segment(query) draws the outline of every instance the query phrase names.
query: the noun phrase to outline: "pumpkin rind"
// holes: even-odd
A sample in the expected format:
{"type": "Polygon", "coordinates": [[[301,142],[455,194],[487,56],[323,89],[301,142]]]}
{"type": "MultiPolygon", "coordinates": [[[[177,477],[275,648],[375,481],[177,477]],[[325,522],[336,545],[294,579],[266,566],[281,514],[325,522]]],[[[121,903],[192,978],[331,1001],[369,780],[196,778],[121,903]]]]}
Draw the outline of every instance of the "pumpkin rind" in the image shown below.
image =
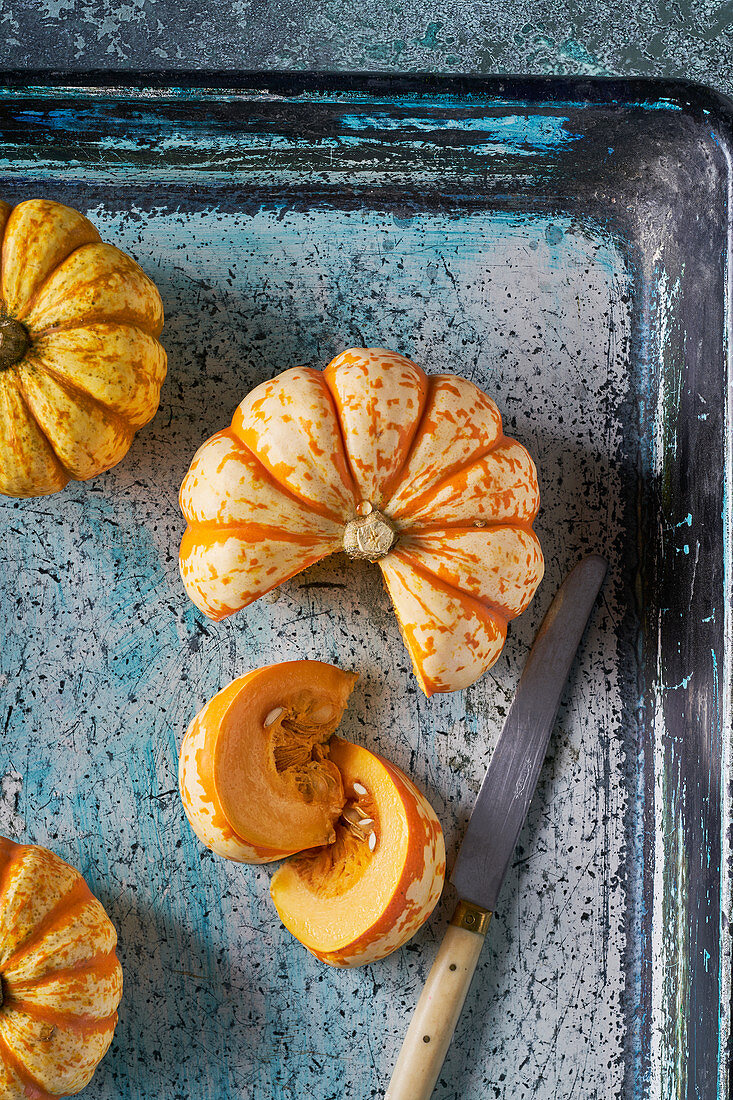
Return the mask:
{"type": "Polygon", "coordinates": [[[417,676],[426,694],[458,690],[472,683],[497,660],[505,641],[507,622],[527,608],[544,572],[542,550],[531,527],[540,505],[536,465],[522,444],[503,435],[501,417],[493,401],[469,381],[452,375],[428,376],[406,357],[381,349],[350,349],[332,361],[322,374],[308,368],[293,368],[256,388],[240,405],[228,430],[211,438],[198,451],[181,489],[181,506],[189,525],[181,544],[180,563],[183,582],[194,603],[211,618],[219,619],[243,607],[320,558],[343,547],[354,556],[379,561],[417,676]],[[387,538],[370,538],[371,528],[380,526],[387,538]]]}
{"type": "Polygon", "coordinates": [[[295,921],[286,900],[289,889],[300,886],[300,862],[297,858],[282,865],[271,879],[271,897],[285,926],[322,962],[341,968],[362,966],[384,958],[405,944],[429,917],[440,897],[445,875],[445,845],[440,823],[430,803],[401,770],[377,754],[347,743],[335,735],[331,743],[332,758],[342,773],[345,789],[357,778],[368,784],[367,774],[382,771],[382,785],[388,788],[384,800],[389,809],[381,823],[392,835],[380,839],[375,856],[389,867],[389,875],[372,876],[358,884],[359,901],[348,892],[336,901],[337,912],[329,911],[328,903],[315,897],[309,898],[306,886],[307,910],[312,913],[322,905],[326,908],[321,922],[338,931],[339,945],[332,943],[330,948],[319,946],[307,934],[307,922],[295,921]],[[339,920],[338,912],[345,903],[350,912],[348,935],[339,920]]]}
{"type": "Polygon", "coordinates": [[[122,972],[115,953],[116,932],[99,901],[91,894],[80,873],[43,847],[20,845],[0,837],[0,977],[3,998],[0,1004],[0,1095],[5,1100],[43,1100],[79,1092],[88,1083],[111,1042],[117,1020],[117,1008],[122,994],[122,972]]]}
{"type": "Polygon", "coordinates": [[[5,203],[0,208],[0,222],[5,221],[0,260],[2,299],[0,321],[22,324],[29,345],[20,358],[0,356],[0,493],[20,497],[44,495],[58,491],[71,479],[85,480],[117,464],[128,450],[135,432],[155,415],[166,370],[166,354],[157,339],[163,326],[162,302],[157,288],[132,259],[110,244],[103,243],[93,225],[79,213],[60,204],[43,200],[28,200],[11,210],[5,203]]]}

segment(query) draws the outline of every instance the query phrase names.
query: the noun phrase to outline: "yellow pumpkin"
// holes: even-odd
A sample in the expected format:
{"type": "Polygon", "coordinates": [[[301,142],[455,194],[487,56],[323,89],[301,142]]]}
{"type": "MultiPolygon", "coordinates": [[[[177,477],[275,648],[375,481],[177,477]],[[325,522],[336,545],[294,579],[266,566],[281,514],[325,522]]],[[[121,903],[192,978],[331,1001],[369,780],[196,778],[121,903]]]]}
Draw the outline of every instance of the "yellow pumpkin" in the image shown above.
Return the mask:
{"type": "Polygon", "coordinates": [[[28,200],[13,208],[0,201],[0,493],[16,497],[46,495],[62,489],[70,479],[85,480],[117,464],[127,452],[136,431],[155,415],[166,370],[166,354],[157,339],[163,324],[162,302],[156,286],[127,255],[102,240],[93,225],[79,213],[54,201],[28,200]]]}
{"type": "Polygon", "coordinates": [[[379,563],[420,683],[426,695],[463,688],[475,681],[500,655],[509,621],[527,607],[543,575],[543,556],[532,525],[540,503],[535,465],[524,447],[503,434],[500,414],[494,402],[471,382],[454,375],[428,376],[406,357],[381,349],[350,349],[333,360],[324,372],[302,367],[290,369],[254,389],[238,407],[230,427],[210,438],[198,451],[180,489],[181,506],[189,525],[181,543],[180,566],[185,588],[196,606],[216,621],[244,607],[320,558],[339,550],[379,563]]]}
{"type": "Polygon", "coordinates": [[[88,1083],[111,1042],[117,1020],[117,1010],[122,990],[122,972],[115,953],[116,931],[99,901],[92,895],[80,873],[45,848],[21,845],[0,837],[0,1097],[4,1100],[45,1100],[78,1092],[88,1083]]]}

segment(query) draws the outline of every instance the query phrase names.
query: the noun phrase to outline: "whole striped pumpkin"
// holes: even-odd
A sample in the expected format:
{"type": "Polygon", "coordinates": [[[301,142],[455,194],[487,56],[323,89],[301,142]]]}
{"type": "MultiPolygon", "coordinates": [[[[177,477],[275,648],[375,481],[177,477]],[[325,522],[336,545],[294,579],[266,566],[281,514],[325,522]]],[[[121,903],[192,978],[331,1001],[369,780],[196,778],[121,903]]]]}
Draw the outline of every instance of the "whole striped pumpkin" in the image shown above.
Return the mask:
{"type": "Polygon", "coordinates": [[[234,613],[324,556],[341,550],[379,565],[421,687],[427,695],[461,689],[476,681],[497,659],[505,642],[508,622],[527,608],[544,573],[543,554],[531,526],[539,508],[538,472],[522,444],[504,434],[501,417],[493,400],[470,381],[455,375],[429,375],[404,356],[381,348],[345,350],[322,371],[296,366],[259,385],[240,404],[229,427],[210,438],[197,451],[181,488],[180,501],[188,526],[181,543],[180,564],[185,589],[198,608],[215,621],[234,613]]]}
{"type": "Polygon", "coordinates": [[[87,1085],[113,1038],[122,990],[122,971],[115,953],[117,934],[101,903],[91,893],[80,873],[53,853],[39,846],[21,845],[0,837],[0,1097],[4,1100],[42,1100],[77,1093],[87,1085]]]}

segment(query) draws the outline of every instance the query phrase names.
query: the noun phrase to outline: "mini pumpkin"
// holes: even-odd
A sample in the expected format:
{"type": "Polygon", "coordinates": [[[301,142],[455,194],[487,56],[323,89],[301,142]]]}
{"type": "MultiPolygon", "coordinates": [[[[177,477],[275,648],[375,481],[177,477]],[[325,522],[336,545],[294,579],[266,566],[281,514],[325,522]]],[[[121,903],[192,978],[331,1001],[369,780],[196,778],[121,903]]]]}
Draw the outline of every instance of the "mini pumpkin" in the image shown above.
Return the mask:
{"type": "Polygon", "coordinates": [[[49,850],[0,838],[0,1096],[5,1100],[46,1100],[79,1092],[87,1084],[112,1041],[122,989],[122,972],[115,953],[116,932],[100,902],[92,895],[80,873],[49,850]]]}
{"type": "Polygon", "coordinates": [[[472,383],[455,375],[428,376],[405,356],[381,349],[351,349],[336,357],[324,371],[295,366],[254,389],[237,408],[230,427],[213,436],[197,452],[181,488],[180,503],[188,524],[180,549],[181,575],[190,598],[210,618],[218,620],[244,607],[317,560],[338,550],[379,564],[420,683],[425,693],[453,691],[471,685],[498,657],[505,641],[508,621],[526,609],[543,575],[543,555],[532,525],[540,503],[535,465],[523,445],[503,434],[501,418],[494,401],[472,383]]]}
{"type": "Polygon", "coordinates": [[[62,489],[70,479],[85,480],[117,464],[126,455],[136,431],[155,415],[166,370],[166,354],[157,339],[163,324],[162,302],[157,288],[132,259],[113,246],[102,242],[98,232],[85,216],[57,202],[30,199],[13,208],[0,201],[1,270],[0,305],[0,492],[15,497],[46,495],[62,489]]]}

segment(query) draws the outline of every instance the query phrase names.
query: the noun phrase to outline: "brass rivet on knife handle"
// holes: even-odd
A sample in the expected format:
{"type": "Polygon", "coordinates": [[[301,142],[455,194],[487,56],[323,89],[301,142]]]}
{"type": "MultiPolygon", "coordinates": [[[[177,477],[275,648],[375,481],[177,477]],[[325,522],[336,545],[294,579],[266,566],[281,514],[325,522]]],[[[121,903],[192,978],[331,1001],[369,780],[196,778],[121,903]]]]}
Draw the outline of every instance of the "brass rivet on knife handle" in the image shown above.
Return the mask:
{"type": "Polygon", "coordinates": [[[450,923],[455,926],[464,928],[479,935],[485,935],[488,929],[492,915],[490,911],[464,900],[460,900],[452,917],[450,923]]]}

